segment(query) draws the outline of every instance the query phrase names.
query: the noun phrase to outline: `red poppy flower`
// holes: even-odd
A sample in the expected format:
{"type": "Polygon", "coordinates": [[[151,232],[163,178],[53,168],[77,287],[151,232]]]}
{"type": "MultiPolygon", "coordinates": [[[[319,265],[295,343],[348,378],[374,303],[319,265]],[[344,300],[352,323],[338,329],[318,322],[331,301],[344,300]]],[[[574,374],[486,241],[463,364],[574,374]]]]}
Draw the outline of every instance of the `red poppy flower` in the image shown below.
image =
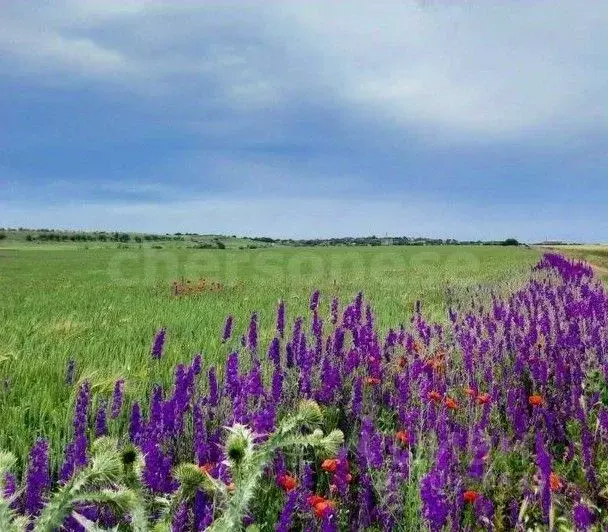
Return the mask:
{"type": "Polygon", "coordinates": [[[559,476],[555,473],[551,472],[549,480],[550,488],[551,492],[556,492],[560,490],[563,486],[563,484],[559,476]]]}
{"type": "Polygon", "coordinates": [[[544,404],[544,400],[542,396],[540,395],[534,394],[536,395],[530,395],[528,399],[529,404],[535,407],[540,406],[544,404]]]}
{"type": "Polygon", "coordinates": [[[464,492],[463,497],[463,498],[465,502],[470,504],[474,503],[479,496],[479,493],[473,490],[468,490],[464,492]]]}
{"type": "Polygon", "coordinates": [[[324,471],[328,472],[332,472],[332,473],[336,471],[339,460],[337,459],[325,459],[321,465],[321,467],[324,471]]]}
{"type": "Polygon", "coordinates": [[[199,467],[200,470],[209,474],[211,474],[211,472],[215,466],[215,464],[213,463],[208,462],[200,466],[199,467]]]}
{"type": "Polygon", "coordinates": [[[401,431],[396,432],[395,436],[396,438],[401,444],[406,445],[410,443],[410,436],[407,431],[403,430],[399,430],[401,431]]]}
{"type": "Polygon", "coordinates": [[[428,395],[428,399],[435,402],[440,402],[442,397],[437,391],[431,391],[428,395]]]}
{"type": "Polygon", "coordinates": [[[458,408],[458,404],[457,403],[454,399],[450,397],[446,397],[444,401],[447,408],[452,410],[456,410],[458,408]]]}
{"type": "Polygon", "coordinates": [[[476,396],[476,392],[473,388],[469,387],[468,387],[464,389],[464,391],[465,395],[470,396],[468,397],[475,398],[476,396]]]}
{"type": "Polygon", "coordinates": [[[335,507],[335,502],[326,499],[314,505],[314,512],[317,517],[322,518],[326,517],[328,513],[330,513],[335,507]]]}
{"type": "Polygon", "coordinates": [[[379,378],[371,377],[370,378],[369,376],[365,378],[365,384],[372,385],[376,385],[380,384],[381,380],[379,378]]]}
{"type": "Polygon", "coordinates": [[[425,362],[425,366],[436,372],[442,373],[444,368],[444,360],[440,357],[434,357],[432,358],[431,358],[425,362]]]}
{"type": "Polygon", "coordinates": [[[319,495],[313,494],[308,497],[307,500],[310,506],[314,506],[320,502],[326,501],[325,500],[325,498],[319,495]]]}
{"type": "Polygon", "coordinates": [[[291,491],[297,487],[297,482],[296,478],[288,474],[282,474],[278,479],[278,484],[287,492],[291,491]]]}
{"type": "Polygon", "coordinates": [[[476,399],[477,403],[481,405],[483,405],[489,402],[490,402],[491,398],[490,394],[484,392],[484,393],[479,394],[476,399]]]}
{"type": "Polygon", "coordinates": [[[399,361],[399,367],[402,368],[406,367],[407,363],[407,361],[405,357],[401,357],[399,361]]]}

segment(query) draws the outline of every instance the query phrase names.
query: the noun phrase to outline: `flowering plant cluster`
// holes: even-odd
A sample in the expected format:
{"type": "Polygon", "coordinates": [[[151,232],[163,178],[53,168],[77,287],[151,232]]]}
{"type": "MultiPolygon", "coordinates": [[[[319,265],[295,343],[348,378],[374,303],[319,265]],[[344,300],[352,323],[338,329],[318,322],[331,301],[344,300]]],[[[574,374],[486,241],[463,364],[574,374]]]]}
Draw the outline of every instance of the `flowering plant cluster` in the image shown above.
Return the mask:
{"type": "MultiPolygon", "coordinates": [[[[72,435],[59,471],[50,471],[47,441],[36,442],[21,482],[8,471],[3,478],[4,497],[12,512],[33,522],[44,512],[54,486],[64,487],[91,465],[89,440],[107,435],[118,417],[129,416],[129,430],[119,445],[142,457],[137,500],[145,501],[147,524],[170,523],[173,531],[230,530],[252,527],[285,532],[293,530],[476,530],[547,529],[602,530],[608,527],[608,295],[587,265],[547,253],[522,288],[504,298],[488,292],[449,310],[448,324],[427,323],[418,304],[410,323],[381,333],[376,326],[374,314],[361,293],[343,309],[335,298],[324,310],[319,292],[311,294],[309,318],[298,317],[287,326],[285,303],[278,304],[275,335],[264,350],[260,344],[258,316],[253,314],[245,336],[234,338],[234,320],[228,316],[221,336],[228,355],[223,366],[207,365],[200,355],[177,367],[171,390],[156,384],[142,401],[129,401],[123,394],[128,375],[116,383],[113,395],[92,411],[90,384],[81,382],[77,393],[72,435]]],[[[82,517],[99,527],[127,528],[141,522],[128,511],[102,498],[77,504],[62,522],[63,530],[84,530],[82,517]]],[[[162,363],[166,331],[160,329],[150,351],[155,363],[162,363]]]]}

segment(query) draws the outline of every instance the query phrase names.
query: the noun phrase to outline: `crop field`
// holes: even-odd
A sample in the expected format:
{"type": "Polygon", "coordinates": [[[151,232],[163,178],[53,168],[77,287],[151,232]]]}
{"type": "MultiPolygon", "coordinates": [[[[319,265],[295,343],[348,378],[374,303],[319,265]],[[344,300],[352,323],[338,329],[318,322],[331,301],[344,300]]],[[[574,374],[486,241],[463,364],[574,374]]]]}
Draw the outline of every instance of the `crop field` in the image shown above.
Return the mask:
{"type": "Polygon", "coordinates": [[[221,344],[221,331],[226,315],[233,314],[236,328],[245,328],[253,311],[259,314],[261,343],[272,340],[275,309],[278,301],[284,299],[291,317],[305,313],[311,291],[320,289],[326,308],[333,295],[347,302],[362,289],[378,312],[379,326],[385,330],[410,320],[416,300],[423,299],[425,313],[433,320],[447,320],[447,297],[480,284],[515,286],[538,257],[537,253],[499,248],[372,248],[352,250],[343,248],[309,249],[208,250],[132,248],[128,249],[103,248],[86,250],[73,247],[69,249],[29,248],[0,250],[0,316],[1,320],[0,369],[5,385],[0,411],[1,448],[27,449],[38,434],[51,437],[53,449],[62,448],[67,436],[74,390],[64,384],[66,364],[73,358],[78,377],[90,379],[96,390],[108,392],[117,378],[126,377],[126,393],[135,397],[148,387],[150,379],[162,378],[168,384],[175,364],[189,360],[195,353],[202,353],[207,362],[222,362],[230,351],[221,344]],[[155,331],[166,326],[167,340],[160,374],[150,375],[149,350],[155,331]],[[175,295],[174,281],[193,287],[189,293],[175,295]],[[204,278],[209,286],[196,288],[204,278]]]}
{"type": "Polygon", "coordinates": [[[608,416],[604,368],[608,329],[608,294],[589,266],[536,250],[488,246],[286,248],[202,250],[176,248],[22,246],[0,248],[0,379],[0,447],[15,456],[0,455],[5,494],[13,509],[0,510],[0,528],[10,530],[22,514],[40,530],[81,530],[117,526],[121,530],[240,530],[487,530],[604,529],[608,521],[606,513],[608,416]]]}

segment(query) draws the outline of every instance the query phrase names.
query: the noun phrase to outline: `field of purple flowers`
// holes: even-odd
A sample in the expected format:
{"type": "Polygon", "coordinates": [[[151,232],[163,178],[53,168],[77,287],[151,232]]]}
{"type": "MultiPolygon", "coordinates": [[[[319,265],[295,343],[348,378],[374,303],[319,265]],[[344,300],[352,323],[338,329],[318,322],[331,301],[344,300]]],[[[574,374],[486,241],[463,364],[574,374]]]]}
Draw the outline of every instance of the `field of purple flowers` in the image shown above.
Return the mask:
{"type": "MultiPolygon", "coordinates": [[[[169,390],[157,385],[141,401],[127,404],[123,392],[128,375],[116,382],[113,397],[93,398],[89,382],[79,384],[71,438],[59,468],[51,467],[48,441],[38,440],[23,467],[13,467],[7,453],[0,457],[3,497],[0,506],[1,530],[174,530],[324,530],[604,530],[608,528],[608,294],[588,265],[547,253],[533,270],[527,283],[507,298],[485,291],[451,309],[447,326],[426,322],[421,303],[408,324],[381,334],[376,326],[374,312],[361,293],[345,307],[337,299],[325,302],[317,291],[310,296],[310,316],[287,320],[285,303],[278,303],[275,338],[267,346],[258,344],[258,319],[254,313],[244,335],[235,334],[230,316],[221,334],[228,354],[224,366],[214,367],[197,354],[189,364],[176,366],[174,384],[169,390]],[[121,468],[102,474],[104,461],[96,454],[94,440],[105,437],[112,424],[129,417],[129,432],[112,444],[121,468]],[[237,515],[238,525],[225,517],[237,515]]],[[[149,354],[153,364],[163,364],[164,329],[159,330],[149,354]]],[[[67,380],[74,380],[74,366],[67,367],[67,380]]]]}

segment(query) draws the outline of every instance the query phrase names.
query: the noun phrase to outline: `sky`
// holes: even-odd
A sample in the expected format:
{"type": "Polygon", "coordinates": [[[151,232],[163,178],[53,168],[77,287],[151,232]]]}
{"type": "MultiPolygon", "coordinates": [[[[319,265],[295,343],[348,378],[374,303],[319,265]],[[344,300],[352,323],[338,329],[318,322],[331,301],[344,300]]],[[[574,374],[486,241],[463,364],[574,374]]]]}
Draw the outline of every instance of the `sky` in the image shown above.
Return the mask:
{"type": "Polygon", "coordinates": [[[608,1],[385,1],[220,1],[89,0],[24,2],[0,0],[0,226],[155,232],[188,232],[300,238],[339,236],[396,235],[467,239],[517,238],[529,242],[551,239],[608,243],[608,1]]]}

